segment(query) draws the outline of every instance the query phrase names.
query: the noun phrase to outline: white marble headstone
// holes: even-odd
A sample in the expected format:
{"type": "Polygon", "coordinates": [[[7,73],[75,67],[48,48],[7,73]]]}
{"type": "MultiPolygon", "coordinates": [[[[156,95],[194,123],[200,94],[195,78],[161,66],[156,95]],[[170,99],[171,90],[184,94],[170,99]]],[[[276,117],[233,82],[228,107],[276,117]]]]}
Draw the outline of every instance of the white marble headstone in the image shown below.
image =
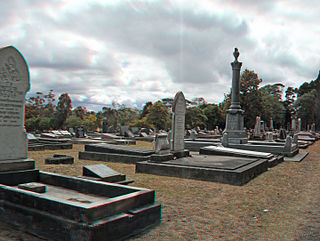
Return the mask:
{"type": "Polygon", "coordinates": [[[172,137],[173,135],[172,141],[172,151],[174,152],[183,151],[184,149],[184,143],[185,123],[186,102],[186,101],[184,96],[182,92],[180,90],[175,96],[173,106],[172,130],[172,137]]]}
{"type": "Polygon", "coordinates": [[[16,48],[10,46],[8,47],[0,48],[0,161],[16,160],[21,159],[26,159],[28,155],[27,148],[27,136],[25,131],[24,122],[25,97],[26,93],[30,88],[29,73],[27,64],[24,58],[16,48]]]}

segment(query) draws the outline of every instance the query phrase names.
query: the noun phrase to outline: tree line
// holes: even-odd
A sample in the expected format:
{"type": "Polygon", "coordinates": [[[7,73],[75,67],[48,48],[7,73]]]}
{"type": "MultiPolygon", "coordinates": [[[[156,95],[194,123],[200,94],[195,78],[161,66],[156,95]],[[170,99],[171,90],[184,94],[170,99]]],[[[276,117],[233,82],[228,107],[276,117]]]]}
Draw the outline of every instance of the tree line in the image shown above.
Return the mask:
{"type": "MultiPolygon", "coordinates": [[[[154,103],[150,102],[145,103],[142,110],[127,107],[114,102],[111,107],[103,107],[101,111],[96,112],[87,110],[86,107],[80,106],[73,108],[71,99],[68,93],[63,93],[59,97],[55,105],[55,95],[51,89],[47,94],[37,92],[35,96],[26,99],[25,120],[26,131],[57,129],[66,129],[78,126],[86,126],[89,131],[95,131],[102,128],[103,123],[116,129],[122,125],[145,128],[158,129],[169,129],[171,126],[171,110],[173,103],[173,98],[166,98],[159,100],[154,103]]],[[[315,123],[318,130],[320,126],[320,71],[316,80],[303,83],[299,88],[287,87],[280,83],[264,85],[260,87],[262,81],[254,71],[246,69],[241,73],[240,82],[240,101],[241,107],[244,111],[244,120],[246,128],[253,128],[257,116],[268,123],[272,118],[275,128],[289,128],[292,118],[301,118],[302,128],[306,129],[308,125],[315,123]]],[[[217,126],[223,129],[225,125],[226,111],[231,106],[231,90],[225,96],[223,101],[220,104],[208,103],[203,97],[187,100],[186,118],[185,124],[187,129],[197,128],[195,127],[205,128],[212,130],[217,126]]]]}

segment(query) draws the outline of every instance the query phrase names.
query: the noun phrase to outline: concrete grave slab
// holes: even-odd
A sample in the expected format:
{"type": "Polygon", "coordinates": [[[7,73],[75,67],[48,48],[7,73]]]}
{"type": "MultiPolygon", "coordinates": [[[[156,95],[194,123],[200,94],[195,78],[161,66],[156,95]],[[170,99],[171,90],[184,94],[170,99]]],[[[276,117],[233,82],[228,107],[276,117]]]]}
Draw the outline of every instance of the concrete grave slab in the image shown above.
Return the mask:
{"type": "Polygon", "coordinates": [[[310,153],[308,152],[301,152],[296,155],[291,157],[286,156],[285,158],[284,156],[284,161],[300,162],[301,161],[310,153]]]}
{"type": "Polygon", "coordinates": [[[252,158],[247,158],[228,156],[193,155],[192,157],[186,157],[175,160],[158,163],[150,162],[147,161],[136,163],[136,173],[145,173],[157,175],[168,176],[216,182],[225,183],[233,185],[243,185],[248,182],[253,178],[262,173],[268,169],[268,162],[266,159],[252,158]]]}

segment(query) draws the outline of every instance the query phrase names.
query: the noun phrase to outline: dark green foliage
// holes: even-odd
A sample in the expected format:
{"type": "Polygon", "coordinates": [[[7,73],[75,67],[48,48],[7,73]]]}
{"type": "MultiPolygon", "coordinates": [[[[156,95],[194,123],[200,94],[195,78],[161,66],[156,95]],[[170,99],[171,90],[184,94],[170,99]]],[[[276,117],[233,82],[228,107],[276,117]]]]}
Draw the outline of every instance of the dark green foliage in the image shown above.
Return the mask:
{"type": "Polygon", "coordinates": [[[158,101],[150,107],[149,112],[146,117],[146,121],[154,126],[155,128],[160,129],[167,129],[170,125],[170,119],[169,112],[165,105],[160,101],[158,101]]]}
{"type": "Polygon", "coordinates": [[[202,109],[198,107],[191,107],[186,109],[185,121],[185,125],[187,129],[190,129],[195,128],[198,126],[203,129],[206,125],[207,118],[202,109]]]}

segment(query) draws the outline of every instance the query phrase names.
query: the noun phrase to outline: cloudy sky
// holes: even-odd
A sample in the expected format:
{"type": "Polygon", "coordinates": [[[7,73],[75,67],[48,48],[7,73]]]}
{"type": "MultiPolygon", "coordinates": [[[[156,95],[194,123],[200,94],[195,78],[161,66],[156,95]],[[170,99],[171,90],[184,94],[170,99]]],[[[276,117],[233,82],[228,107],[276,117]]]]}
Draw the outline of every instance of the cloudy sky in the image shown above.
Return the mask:
{"type": "Polygon", "coordinates": [[[233,60],[233,50],[236,46],[240,52],[239,61],[243,62],[242,71],[246,68],[253,70],[263,79],[262,85],[281,82],[287,86],[299,87],[302,83],[316,78],[320,69],[320,26],[319,22],[320,4],[319,0],[145,0],[67,0],[63,1],[55,0],[0,0],[0,46],[12,45],[19,49],[28,62],[31,78],[31,90],[29,95],[40,91],[46,93],[52,88],[57,96],[66,92],[70,94],[74,106],[82,105],[92,110],[100,110],[114,101],[132,107],[140,107],[146,102],[174,96],[177,91],[183,91],[187,99],[203,97],[209,102],[218,103],[222,101],[225,93],[229,92],[232,72],[230,64],[233,60]]]}

